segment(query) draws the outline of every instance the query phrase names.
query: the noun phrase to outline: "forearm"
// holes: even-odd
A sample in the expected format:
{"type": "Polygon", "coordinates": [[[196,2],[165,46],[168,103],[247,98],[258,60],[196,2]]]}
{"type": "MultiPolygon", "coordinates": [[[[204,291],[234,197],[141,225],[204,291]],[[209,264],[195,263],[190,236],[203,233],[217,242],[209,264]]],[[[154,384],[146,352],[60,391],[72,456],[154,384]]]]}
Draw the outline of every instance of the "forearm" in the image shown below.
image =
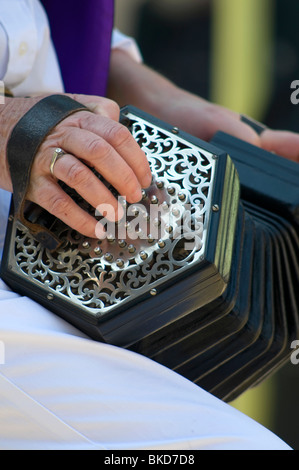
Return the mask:
{"type": "Polygon", "coordinates": [[[135,62],[125,52],[118,50],[113,50],[111,58],[111,62],[108,93],[110,98],[115,100],[121,106],[131,104],[168,123],[178,127],[183,130],[191,134],[199,137],[205,140],[209,140],[217,130],[216,123],[227,119],[228,113],[231,117],[236,114],[211,103],[206,100],[180,88],[172,82],[157,72],[153,70],[144,64],[135,62]]]}
{"type": "Polygon", "coordinates": [[[111,58],[111,62],[109,80],[109,98],[113,99],[118,102],[120,106],[127,104],[131,104],[140,107],[149,112],[155,112],[160,114],[162,106],[161,100],[163,100],[163,91],[171,92],[175,93],[175,87],[167,80],[152,70],[142,63],[138,63],[133,60],[124,52],[116,49],[112,51],[111,58]]]}
{"type": "Polygon", "coordinates": [[[118,50],[112,51],[108,93],[110,98],[116,100],[121,107],[128,104],[133,105],[159,118],[166,120],[175,125],[179,117],[175,115],[175,107],[179,108],[180,103],[183,94],[191,96],[192,95],[182,90],[169,80],[144,64],[135,62],[125,52],[118,50]]]}

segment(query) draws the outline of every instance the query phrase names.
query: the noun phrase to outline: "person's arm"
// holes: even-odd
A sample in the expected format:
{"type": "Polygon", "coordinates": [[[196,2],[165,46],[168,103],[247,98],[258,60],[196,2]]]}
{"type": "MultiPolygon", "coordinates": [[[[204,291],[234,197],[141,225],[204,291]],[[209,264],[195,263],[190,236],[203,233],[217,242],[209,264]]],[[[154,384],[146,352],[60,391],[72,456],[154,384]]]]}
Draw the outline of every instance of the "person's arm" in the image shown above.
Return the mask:
{"type": "Polygon", "coordinates": [[[131,104],[195,136],[207,141],[219,130],[223,131],[273,152],[299,162],[299,134],[285,131],[275,131],[267,129],[259,136],[251,127],[240,120],[240,115],[235,112],[214,104],[180,88],[163,76],[145,65],[132,60],[125,52],[117,49],[112,51],[109,84],[109,97],[117,101],[120,106],[131,104]]]}

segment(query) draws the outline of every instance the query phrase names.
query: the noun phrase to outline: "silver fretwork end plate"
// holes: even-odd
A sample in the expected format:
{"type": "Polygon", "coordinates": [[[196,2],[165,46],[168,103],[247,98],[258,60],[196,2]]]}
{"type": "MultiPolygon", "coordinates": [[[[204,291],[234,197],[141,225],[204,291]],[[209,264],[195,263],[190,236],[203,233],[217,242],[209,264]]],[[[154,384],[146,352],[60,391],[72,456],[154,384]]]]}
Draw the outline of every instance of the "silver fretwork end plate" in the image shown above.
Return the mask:
{"type": "MultiPolygon", "coordinates": [[[[220,214],[219,201],[213,199],[217,162],[217,155],[196,143],[192,143],[176,128],[162,127],[157,123],[135,113],[133,108],[127,107],[123,115],[133,136],[147,155],[153,177],[151,187],[143,189],[143,199],[137,204],[128,204],[124,198],[118,198],[124,209],[124,217],[116,224],[109,222],[101,211],[101,206],[96,212],[83,201],[78,199],[79,204],[98,218],[98,224],[102,224],[106,232],[104,237],[88,239],[56,220],[51,229],[63,242],[57,251],[51,253],[35,239],[24,226],[17,221],[13,222],[10,251],[8,263],[11,270],[42,288],[43,295],[49,300],[56,298],[64,299],[79,308],[88,315],[100,319],[107,314],[124,308],[127,303],[136,301],[145,295],[153,296],[158,295],[165,282],[176,282],[176,276],[185,274],[190,270],[200,266],[205,259],[210,220],[214,213],[220,214]]],[[[38,218],[45,216],[42,210],[38,218]]]]}

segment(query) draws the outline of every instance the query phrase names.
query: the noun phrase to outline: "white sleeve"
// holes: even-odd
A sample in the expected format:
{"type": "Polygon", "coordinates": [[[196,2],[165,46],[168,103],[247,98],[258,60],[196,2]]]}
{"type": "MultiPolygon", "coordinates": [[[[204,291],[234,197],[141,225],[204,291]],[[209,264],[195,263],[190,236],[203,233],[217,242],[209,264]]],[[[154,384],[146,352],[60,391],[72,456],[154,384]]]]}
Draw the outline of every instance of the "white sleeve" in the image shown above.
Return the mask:
{"type": "Polygon", "coordinates": [[[62,91],[62,82],[55,52],[50,39],[50,32],[47,17],[42,6],[38,0],[0,0],[0,19],[2,27],[2,32],[0,32],[0,72],[2,72],[1,78],[4,82],[6,87],[10,89],[16,96],[45,93],[49,92],[62,91]]]}
{"type": "MultiPolygon", "coordinates": [[[[1,0],[0,5],[0,80],[4,81],[6,87],[10,89],[16,96],[28,95],[63,91],[63,85],[56,54],[51,41],[48,21],[44,9],[38,0],[1,0]]],[[[137,44],[133,38],[123,34],[117,29],[113,29],[111,48],[124,50],[135,61],[142,62],[142,56],[137,44]]]]}
{"type": "Polygon", "coordinates": [[[22,82],[29,74],[33,67],[37,51],[37,31],[33,15],[28,2],[13,0],[4,0],[0,2],[0,16],[2,24],[6,32],[8,40],[8,57],[6,73],[3,78],[9,88],[13,88],[22,82]]]}
{"type": "Polygon", "coordinates": [[[116,28],[113,30],[111,48],[114,49],[120,49],[124,51],[134,60],[139,63],[143,61],[142,55],[140,50],[136,42],[133,38],[126,35],[122,33],[116,28]]]}

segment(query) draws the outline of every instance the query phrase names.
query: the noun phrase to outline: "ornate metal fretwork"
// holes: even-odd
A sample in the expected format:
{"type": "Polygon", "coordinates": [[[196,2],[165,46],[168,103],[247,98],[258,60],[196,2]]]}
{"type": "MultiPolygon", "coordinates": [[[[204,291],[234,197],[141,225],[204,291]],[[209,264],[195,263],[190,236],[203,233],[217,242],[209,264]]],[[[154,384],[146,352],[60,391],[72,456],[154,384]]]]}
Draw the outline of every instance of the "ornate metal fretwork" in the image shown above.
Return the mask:
{"type": "MultiPolygon", "coordinates": [[[[13,226],[15,242],[11,256],[14,260],[12,269],[22,276],[29,277],[32,282],[45,288],[48,296],[59,296],[98,316],[112,310],[121,303],[125,303],[148,292],[155,294],[162,283],[187,269],[195,263],[199,263],[205,253],[206,242],[215,169],[213,154],[185,140],[176,129],[168,131],[139,117],[129,113],[127,117],[130,121],[130,131],[146,154],[153,174],[153,180],[151,186],[143,191],[143,200],[138,204],[127,204],[123,198],[119,202],[123,204],[125,216],[118,224],[111,224],[102,216],[100,207],[97,214],[99,224],[105,225],[106,233],[105,239],[87,239],[57,220],[52,229],[63,242],[57,251],[51,253],[36,240],[23,225],[16,221],[13,226]]],[[[77,198],[78,203],[94,214],[96,210],[77,198]]]]}

